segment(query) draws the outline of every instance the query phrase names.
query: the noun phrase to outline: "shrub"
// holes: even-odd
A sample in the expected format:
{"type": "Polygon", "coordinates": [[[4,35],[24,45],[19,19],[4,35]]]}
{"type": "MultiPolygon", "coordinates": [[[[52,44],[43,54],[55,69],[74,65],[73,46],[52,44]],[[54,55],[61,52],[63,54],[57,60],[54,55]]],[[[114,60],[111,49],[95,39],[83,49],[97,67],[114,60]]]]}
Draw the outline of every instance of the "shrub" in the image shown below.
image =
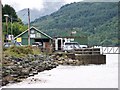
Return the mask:
{"type": "Polygon", "coordinates": [[[5,49],[4,50],[4,54],[8,55],[9,56],[20,57],[27,56],[29,54],[40,54],[40,52],[39,48],[34,48],[31,46],[23,46],[19,47],[13,46],[12,47],[5,49]]]}

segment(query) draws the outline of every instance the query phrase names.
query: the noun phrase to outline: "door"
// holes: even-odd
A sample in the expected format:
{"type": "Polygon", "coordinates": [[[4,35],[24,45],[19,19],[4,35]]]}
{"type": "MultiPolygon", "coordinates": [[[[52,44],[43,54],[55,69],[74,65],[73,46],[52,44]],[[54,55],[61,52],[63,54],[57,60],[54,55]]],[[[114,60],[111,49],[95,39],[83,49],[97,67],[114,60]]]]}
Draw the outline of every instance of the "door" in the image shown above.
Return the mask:
{"type": "Polygon", "coordinates": [[[58,42],[58,50],[61,50],[61,39],[59,39],[58,42]]]}

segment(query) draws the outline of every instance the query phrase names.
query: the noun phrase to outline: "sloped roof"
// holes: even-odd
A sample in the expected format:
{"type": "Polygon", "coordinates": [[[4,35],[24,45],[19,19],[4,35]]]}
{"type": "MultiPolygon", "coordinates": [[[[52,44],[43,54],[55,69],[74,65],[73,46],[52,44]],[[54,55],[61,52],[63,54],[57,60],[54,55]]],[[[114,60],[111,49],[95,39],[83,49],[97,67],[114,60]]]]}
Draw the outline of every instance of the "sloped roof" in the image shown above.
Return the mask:
{"type": "MultiPolygon", "coordinates": [[[[43,32],[36,28],[32,26],[31,28],[30,26],[30,30],[33,29],[34,29],[47,37],[51,39],[53,39],[53,38],[43,32]]],[[[20,34],[15,37],[14,39],[15,39],[22,35],[28,31],[28,29],[26,30],[20,34]]]]}

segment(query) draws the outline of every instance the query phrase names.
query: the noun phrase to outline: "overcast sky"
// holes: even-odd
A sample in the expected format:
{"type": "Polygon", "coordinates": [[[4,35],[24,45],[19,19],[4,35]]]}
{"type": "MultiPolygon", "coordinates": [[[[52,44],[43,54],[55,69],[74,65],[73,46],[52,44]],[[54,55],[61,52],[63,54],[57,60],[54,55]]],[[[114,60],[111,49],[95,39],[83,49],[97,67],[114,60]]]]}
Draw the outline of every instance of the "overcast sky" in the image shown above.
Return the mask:
{"type": "Polygon", "coordinates": [[[8,4],[15,8],[16,12],[17,11],[21,10],[25,8],[36,9],[40,10],[40,9],[44,8],[44,3],[48,2],[52,2],[50,1],[55,2],[64,2],[65,3],[78,2],[83,0],[2,0],[2,3],[3,5],[8,4]]]}

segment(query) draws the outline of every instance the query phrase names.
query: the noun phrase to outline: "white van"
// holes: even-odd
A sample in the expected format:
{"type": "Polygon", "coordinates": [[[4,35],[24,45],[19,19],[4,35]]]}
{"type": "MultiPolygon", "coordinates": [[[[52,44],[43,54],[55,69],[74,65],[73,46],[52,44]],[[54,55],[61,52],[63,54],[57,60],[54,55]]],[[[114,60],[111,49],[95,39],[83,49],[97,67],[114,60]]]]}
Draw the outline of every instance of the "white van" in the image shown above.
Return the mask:
{"type": "Polygon", "coordinates": [[[79,49],[80,47],[80,46],[78,42],[64,42],[63,48],[62,46],[63,51],[74,50],[75,49],[79,49]]]}
{"type": "Polygon", "coordinates": [[[89,46],[85,45],[80,45],[80,48],[87,48],[89,46]]]}

